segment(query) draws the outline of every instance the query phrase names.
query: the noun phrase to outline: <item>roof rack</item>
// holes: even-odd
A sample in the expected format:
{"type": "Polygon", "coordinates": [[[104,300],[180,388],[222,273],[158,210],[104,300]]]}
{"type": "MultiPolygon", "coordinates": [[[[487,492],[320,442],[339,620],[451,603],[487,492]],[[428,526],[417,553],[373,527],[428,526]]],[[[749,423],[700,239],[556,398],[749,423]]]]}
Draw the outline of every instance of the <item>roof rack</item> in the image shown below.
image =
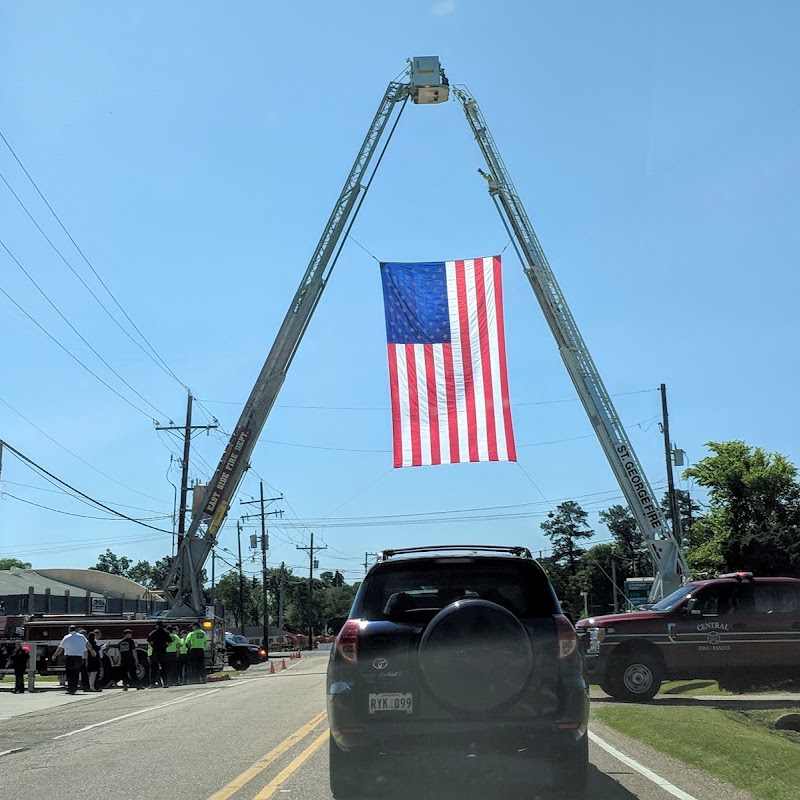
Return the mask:
{"type": "Polygon", "coordinates": [[[397,549],[389,549],[385,550],[380,553],[380,560],[385,561],[395,556],[418,553],[464,551],[483,551],[509,553],[516,556],[531,559],[532,555],[529,549],[525,547],[519,546],[479,545],[444,545],[440,546],[427,546],[397,549]]]}

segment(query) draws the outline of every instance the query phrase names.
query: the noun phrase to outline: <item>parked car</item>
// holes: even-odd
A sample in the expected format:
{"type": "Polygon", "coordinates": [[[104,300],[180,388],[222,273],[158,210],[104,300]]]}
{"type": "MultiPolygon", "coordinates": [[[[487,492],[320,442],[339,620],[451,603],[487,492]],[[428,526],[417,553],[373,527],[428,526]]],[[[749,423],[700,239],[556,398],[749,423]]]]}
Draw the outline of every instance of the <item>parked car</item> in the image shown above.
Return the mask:
{"type": "Polygon", "coordinates": [[[457,755],[463,768],[467,754],[478,757],[477,765],[490,761],[513,775],[524,775],[526,782],[548,776],[561,799],[583,797],[588,763],[588,692],[575,630],[563,613],[545,572],[525,547],[445,547],[384,551],[381,561],[370,569],[356,595],[349,617],[330,621],[327,633],[338,634],[330,657],[327,678],[327,703],[330,728],[330,787],[335,798],[359,797],[389,755],[417,758],[457,755]]]}
{"type": "Polygon", "coordinates": [[[247,669],[252,665],[262,663],[268,659],[268,654],[266,650],[258,645],[251,644],[244,636],[226,632],[225,637],[225,642],[229,665],[235,670],[239,671],[243,671],[247,669]]]}
{"type": "Polygon", "coordinates": [[[719,679],[730,688],[743,687],[755,681],[795,677],[800,680],[800,579],[776,577],[755,578],[751,572],[736,572],[714,579],[687,583],[646,611],[582,619],[576,626],[585,647],[588,678],[613,697],[629,701],[647,701],[656,695],[664,679],[719,679]]]}

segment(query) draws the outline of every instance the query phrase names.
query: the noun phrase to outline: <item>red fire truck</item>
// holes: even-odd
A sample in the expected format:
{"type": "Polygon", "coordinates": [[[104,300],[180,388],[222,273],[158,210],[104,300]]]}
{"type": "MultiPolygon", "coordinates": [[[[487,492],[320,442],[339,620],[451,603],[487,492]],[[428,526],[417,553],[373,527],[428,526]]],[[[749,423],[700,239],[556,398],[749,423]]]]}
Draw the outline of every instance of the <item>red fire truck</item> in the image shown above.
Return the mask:
{"type": "MultiPolygon", "coordinates": [[[[99,631],[96,638],[102,644],[101,657],[100,686],[112,685],[121,679],[120,660],[118,642],[123,638],[125,629],[131,629],[138,648],[138,678],[143,681],[148,677],[147,636],[156,626],[156,618],[134,619],[122,616],[98,615],[85,616],[67,615],[33,615],[25,620],[23,638],[30,649],[31,659],[30,663],[29,682],[33,681],[34,671],[42,675],[64,672],[63,659],[53,664],[52,657],[61,640],[68,632],[71,625],[77,626],[78,630],[99,631]]],[[[213,672],[223,669],[226,663],[226,650],[224,636],[224,621],[218,618],[182,617],[165,620],[166,624],[176,626],[179,631],[189,631],[194,622],[198,622],[206,633],[207,639],[205,658],[207,672],[213,672]]]]}

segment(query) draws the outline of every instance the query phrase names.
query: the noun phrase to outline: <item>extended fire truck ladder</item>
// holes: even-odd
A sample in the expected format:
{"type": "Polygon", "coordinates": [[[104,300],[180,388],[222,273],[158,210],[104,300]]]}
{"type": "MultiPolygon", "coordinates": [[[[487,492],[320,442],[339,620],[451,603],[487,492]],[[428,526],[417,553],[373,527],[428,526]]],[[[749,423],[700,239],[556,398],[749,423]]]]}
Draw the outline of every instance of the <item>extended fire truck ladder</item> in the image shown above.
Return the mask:
{"type": "Polygon", "coordinates": [[[655,567],[655,574],[650,599],[654,601],[673,591],[690,575],[685,558],[651,488],[553,273],[476,101],[464,87],[458,86],[452,90],[462,107],[488,168],[488,174],[479,170],[487,181],[489,193],[495,204],[554,337],[565,366],[646,543],[655,567]]]}
{"type": "MultiPolygon", "coordinates": [[[[252,451],[276,399],[295,354],[409,97],[415,104],[439,104],[449,98],[449,85],[437,57],[412,58],[405,82],[390,82],[337,202],[219,464],[184,537],[178,542],[178,550],[164,588],[172,616],[199,615],[205,611],[201,575],[236,491],[248,467],[252,451]]],[[[662,514],[569,311],[475,101],[461,87],[455,91],[489,167],[489,189],[512,239],[556,340],[565,363],[628,502],[646,539],[658,571],[653,590],[654,598],[672,590],[688,572],[678,545],[669,533],[662,514]]]]}

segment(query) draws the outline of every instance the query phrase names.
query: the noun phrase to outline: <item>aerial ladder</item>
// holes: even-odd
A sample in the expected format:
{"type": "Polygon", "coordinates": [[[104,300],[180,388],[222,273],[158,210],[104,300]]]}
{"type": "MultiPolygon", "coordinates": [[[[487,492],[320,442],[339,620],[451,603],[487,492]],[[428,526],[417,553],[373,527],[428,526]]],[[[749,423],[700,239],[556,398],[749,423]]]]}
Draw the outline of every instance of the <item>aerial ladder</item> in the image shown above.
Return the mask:
{"type": "MultiPolygon", "coordinates": [[[[259,375],[212,478],[205,489],[185,535],[180,540],[164,589],[171,616],[202,615],[205,610],[202,581],[203,568],[214,546],[234,496],[250,462],[251,454],[282,386],[291,363],[409,98],[416,104],[438,104],[449,100],[450,86],[437,56],[411,58],[404,82],[390,81],[339,197],[259,375]]],[[[486,162],[488,172],[481,172],[557,343],[561,356],[649,549],[656,571],[651,598],[660,597],[676,588],[688,574],[687,564],[658,504],[575,323],[474,98],[461,86],[452,90],[461,105],[486,162]]]]}

